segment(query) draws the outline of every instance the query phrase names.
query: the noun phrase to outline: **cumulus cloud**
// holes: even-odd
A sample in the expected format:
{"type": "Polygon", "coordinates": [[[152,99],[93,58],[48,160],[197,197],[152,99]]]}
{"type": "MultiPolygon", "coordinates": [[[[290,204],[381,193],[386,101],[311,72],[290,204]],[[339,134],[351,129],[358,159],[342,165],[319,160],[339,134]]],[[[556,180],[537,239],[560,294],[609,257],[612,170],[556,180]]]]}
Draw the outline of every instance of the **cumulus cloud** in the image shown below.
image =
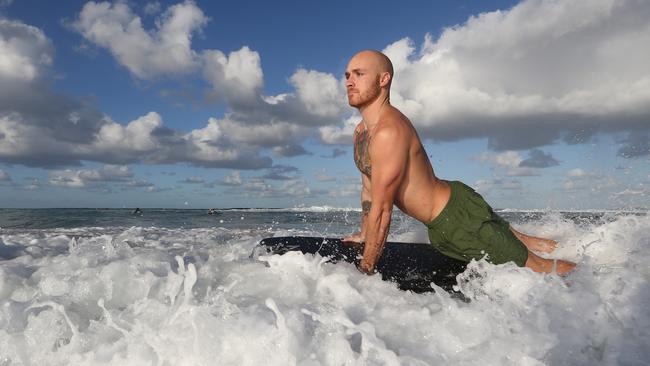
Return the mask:
{"type": "Polygon", "coordinates": [[[600,131],[648,130],[650,113],[650,55],[650,27],[647,20],[650,15],[650,3],[632,0],[611,0],[595,2],[586,0],[539,1],[526,0],[506,11],[495,11],[470,17],[465,23],[446,29],[436,41],[428,35],[418,51],[410,39],[403,39],[387,47],[384,51],[394,60],[396,71],[391,99],[411,118],[425,137],[444,141],[475,137],[489,137],[489,147],[495,150],[516,150],[543,146],[563,137],[568,141],[584,142],[591,134],[600,131]]]}
{"type": "Polygon", "coordinates": [[[87,40],[109,50],[119,63],[127,68],[131,73],[140,78],[147,79],[162,75],[175,74],[185,74],[196,70],[200,66],[199,57],[191,48],[191,41],[193,34],[200,30],[207,22],[208,18],[193,2],[189,1],[171,6],[163,13],[156,23],[156,29],[148,31],[143,28],[141,18],[133,13],[127,3],[121,2],[114,3],[104,2],[99,3],[91,1],[85,4],[77,19],[72,25],[87,40]]]}
{"type": "Polygon", "coordinates": [[[575,168],[569,171],[568,170],[567,176],[571,178],[580,178],[580,179],[588,177],[592,175],[588,173],[584,170],[580,168],[575,168]]]}
{"type": "Polygon", "coordinates": [[[529,152],[529,158],[522,160],[519,164],[520,167],[545,168],[559,165],[559,161],[558,161],[550,154],[538,149],[531,149],[529,152]]]}
{"type": "MultiPolygon", "coordinates": [[[[341,80],[330,74],[298,67],[288,79],[293,90],[275,95],[264,95],[264,74],[260,54],[246,45],[230,53],[212,49],[196,50],[191,42],[210,20],[192,0],[161,9],[155,1],[138,8],[146,14],[158,14],[153,27],[147,30],[128,2],[87,2],[71,25],[88,43],[109,51],[118,63],[138,79],[152,80],[169,76],[200,75],[227,104],[224,118],[211,118],[204,127],[188,132],[170,130],[155,111],[131,121],[114,121],[85,102],[53,93],[48,80],[54,49],[41,30],[16,21],[0,20],[0,161],[35,166],[65,166],[90,161],[114,164],[186,162],[203,166],[242,169],[261,169],[273,166],[271,158],[262,154],[270,151],[281,157],[307,153],[301,143],[316,133],[323,143],[350,145],[359,116],[346,107],[341,80]]],[[[648,119],[650,115],[650,53],[650,27],[647,23],[650,7],[647,2],[628,0],[594,2],[585,0],[534,1],[526,0],[508,10],[479,14],[458,25],[444,30],[437,40],[428,35],[420,46],[407,38],[388,45],[384,50],[394,62],[396,72],[391,99],[412,120],[423,137],[444,141],[488,136],[489,148],[502,152],[529,149],[528,157],[512,156],[508,164],[484,160],[514,176],[537,175],[537,169],[558,165],[557,159],[537,148],[563,138],[570,143],[586,142],[594,132],[633,131],[621,144],[619,155],[627,157],[648,155],[648,119]]]]}
{"type": "Polygon", "coordinates": [[[361,117],[357,114],[345,119],[342,126],[324,126],[319,128],[320,139],[325,143],[329,144],[350,145],[353,140],[353,135],[357,124],[361,121],[361,117]]]}
{"type": "Polygon", "coordinates": [[[243,181],[241,177],[241,173],[238,171],[233,171],[220,182],[220,184],[228,186],[237,186],[242,185],[243,181]]]}
{"type": "Polygon", "coordinates": [[[330,155],[321,155],[321,157],[326,158],[330,158],[334,159],[340,156],[346,155],[347,151],[339,148],[334,148],[331,153],[330,155]]]}
{"type": "Polygon", "coordinates": [[[567,191],[576,191],[580,190],[585,191],[598,191],[604,189],[613,188],[619,185],[619,184],[614,177],[595,172],[590,172],[580,168],[575,168],[570,170],[566,173],[566,177],[562,185],[563,188],[567,191]]]}
{"type": "MultiPolygon", "coordinates": [[[[78,165],[83,161],[93,161],[111,164],[127,164],[141,162],[152,164],[186,162],[201,166],[249,169],[256,169],[271,166],[271,158],[260,156],[259,147],[254,144],[273,146],[275,141],[285,143],[284,139],[279,139],[269,134],[251,135],[234,122],[224,121],[221,128],[216,121],[208,121],[206,127],[183,133],[165,127],[161,116],[154,112],[148,113],[124,125],[113,120],[85,102],[53,92],[47,78],[54,50],[50,42],[40,29],[19,22],[0,19],[0,161],[30,166],[51,167],[78,165]],[[242,141],[253,143],[249,144],[238,144],[242,141]]],[[[89,16],[101,17],[92,11],[110,11],[129,15],[122,2],[114,5],[89,3],[85,9],[89,16]]],[[[164,20],[173,23],[175,17],[187,16],[191,19],[196,15],[191,11],[184,13],[182,7],[171,7],[164,20]]],[[[52,177],[54,184],[65,185],[83,184],[83,181],[69,174],[52,177]]],[[[274,125],[284,132],[283,136],[293,136],[297,129],[279,122],[274,125]]],[[[190,20],[184,19],[178,24],[163,25],[160,29],[177,29],[190,20]]],[[[193,7],[193,3],[183,3],[184,7],[193,7]]],[[[156,68],[146,67],[150,71],[156,68]]]]}
{"type": "MultiPolygon", "coordinates": [[[[315,190],[310,187],[308,183],[301,179],[288,177],[283,177],[280,179],[269,178],[278,182],[268,182],[266,177],[252,177],[244,180],[237,171],[232,173],[217,184],[219,184],[232,187],[225,193],[248,198],[279,198],[284,197],[297,198],[312,197],[327,193],[322,190],[315,190]]],[[[278,166],[278,170],[286,170],[293,171],[294,167],[284,166],[278,166]]]]}
{"type": "Polygon", "coordinates": [[[361,184],[357,183],[350,183],[348,184],[344,184],[340,186],[335,189],[333,189],[328,192],[328,196],[336,198],[343,197],[359,197],[362,188],[361,184]]]}
{"type": "Polygon", "coordinates": [[[146,3],[143,9],[143,10],[147,15],[151,15],[159,13],[161,10],[161,6],[160,2],[154,1],[156,2],[150,2],[146,3]]]}
{"type": "MultiPolygon", "coordinates": [[[[303,137],[304,133],[298,135],[297,130],[304,130],[303,126],[322,126],[336,123],[344,111],[344,91],[341,82],[331,74],[299,68],[289,79],[296,92],[268,96],[263,94],[264,78],[259,53],[246,46],[227,54],[217,49],[196,50],[191,47],[192,36],[203,28],[208,19],[194,2],[188,1],[168,8],[157,21],[155,29],[144,29],[140,17],[135,14],[127,3],[87,3],[73,23],[73,28],[82,34],[87,41],[110,51],[117,61],[139,79],[151,79],[200,71],[213,90],[212,94],[227,102],[230,112],[225,120],[239,125],[241,129],[263,129],[271,125],[284,127],[265,133],[284,144],[294,144],[303,137]],[[291,133],[284,133],[288,127],[291,133]]],[[[239,135],[257,136],[256,134],[239,131],[239,135]]]]}
{"type": "Polygon", "coordinates": [[[52,62],[52,55],[53,47],[50,41],[40,29],[15,21],[0,18],[0,80],[3,84],[15,81],[29,82],[37,79],[48,69],[52,62]]]}
{"type": "Polygon", "coordinates": [[[49,172],[48,180],[50,185],[63,187],[78,188],[101,184],[107,182],[126,182],[133,177],[133,173],[128,166],[112,165],[104,165],[101,169],[95,170],[88,169],[76,170],[67,169],[63,170],[54,170],[49,172]]]}
{"type": "Polygon", "coordinates": [[[299,170],[297,167],[286,165],[275,165],[267,169],[268,173],[261,178],[272,180],[290,180],[295,179],[295,176],[291,176],[286,174],[295,174],[299,172],[299,170]]]}
{"type": "Polygon", "coordinates": [[[316,115],[325,116],[336,117],[340,115],[346,105],[342,97],[344,94],[344,86],[333,75],[321,72],[299,69],[291,76],[290,80],[291,84],[295,87],[298,98],[305,106],[309,112],[316,115]]]}
{"type": "Polygon", "coordinates": [[[285,157],[293,157],[303,155],[314,155],[307,151],[303,146],[294,144],[287,145],[277,146],[273,148],[273,153],[278,156],[285,157]]]}
{"type": "Polygon", "coordinates": [[[149,188],[154,187],[156,186],[152,183],[146,180],[130,180],[124,185],[128,187],[141,188],[149,188]]]}
{"type": "Polygon", "coordinates": [[[204,66],[204,75],[218,93],[222,94],[234,104],[247,105],[256,101],[260,94],[263,86],[263,73],[261,67],[260,55],[246,46],[237,51],[233,51],[227,56],[222,52],[218,50],[207,50],[203,52],[204,66]]]}
{"type": "Polygon", "coordinates": [[[535,176],[539,175],[537,170],[528,166],[522,166],[522,162],[525,161],[517,151],[506,151],[505,152],[499,153],[485,152],[477,156],[473,157],[474,160],[490,164],[496,168],[505,169],[507,176],[535,176]]]}
{"type": "Polygon", "coordinates": [[[496,178],[494,179],[487,179],[477,180],[474,185],[475,189],[483,194],[487,194],[493,190],[516,190],[518,191],[523,189],[523,185],[519,180],[513,179],[508,179],[496,178]]]}
{"type": "Polygon", "coordinates": [[[336,177],[331,176],[326,173],[325,169],[321,169],[315,173],[314,176],[317,181],[322,182],[331,182],[336,181],[336,177]]]}

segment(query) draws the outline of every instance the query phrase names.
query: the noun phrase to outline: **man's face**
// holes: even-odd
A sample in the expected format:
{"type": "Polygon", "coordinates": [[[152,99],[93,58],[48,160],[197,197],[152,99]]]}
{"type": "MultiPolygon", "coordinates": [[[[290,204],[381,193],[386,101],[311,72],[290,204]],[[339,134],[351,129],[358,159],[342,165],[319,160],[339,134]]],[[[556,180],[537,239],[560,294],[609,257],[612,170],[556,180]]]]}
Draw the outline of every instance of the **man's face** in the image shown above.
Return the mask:
{"type": "Polygon", "coordinates": [[[360,108],[376,99],[381,90],[380,85],[380,76],[373,64],[362,57],[356,56],[349,63],[345,73],[346,81],[346,86],[349,105],[356,108],[360,108]]]}

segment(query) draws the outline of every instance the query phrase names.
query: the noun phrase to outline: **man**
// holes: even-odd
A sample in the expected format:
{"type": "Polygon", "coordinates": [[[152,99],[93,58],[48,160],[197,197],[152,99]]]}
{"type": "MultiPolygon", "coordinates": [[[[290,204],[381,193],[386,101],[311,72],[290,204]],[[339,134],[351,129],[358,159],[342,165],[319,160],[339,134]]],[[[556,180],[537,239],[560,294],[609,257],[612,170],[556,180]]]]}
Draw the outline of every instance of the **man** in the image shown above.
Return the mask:
{"type": "Polygon", "coordinates": [[[363,257],[359,265],[360,271],[371,274],[382,252],[389,230],[393,205],[399,207],[401,211],[425,224],[429,229],[429,238],[432,245],[445,255],[466,261],[486,257],[491,262],[497,264],[513,261],[520,266],[525,266],[537,272],[565,274],[574,268],[575,264],[567,261],[543,259],[530,251],[551,252],[558,243],[551,240],[533,237],[518,232],[496,214],[477,192],[460,182],[451,182],[439,179],[435,175],[427,155],[415,129],[407,117],[390,104],[390,88],[393,77],[392,63],[385,55],[377,51],[362,51],[351,58],[345,73],[349,105],[358,109],[362,116],[362,121],[356,126],[354,139],[355,163],[361,172],[362,184],[361,200],[362,204],[361,231],[344,238],[343,242],[363,245],[363,257]]]}

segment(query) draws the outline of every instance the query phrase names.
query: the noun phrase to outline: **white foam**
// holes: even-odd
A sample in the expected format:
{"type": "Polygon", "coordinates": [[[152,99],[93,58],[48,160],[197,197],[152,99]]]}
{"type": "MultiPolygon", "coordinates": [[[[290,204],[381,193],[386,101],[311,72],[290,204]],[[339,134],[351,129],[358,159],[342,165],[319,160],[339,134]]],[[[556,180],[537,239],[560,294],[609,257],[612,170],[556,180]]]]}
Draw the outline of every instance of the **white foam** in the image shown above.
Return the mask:
{"type": "MultiPolygon", "coordinates": [[[[563,257],[579,262],[577,270],[566,278],[543,276],[510,264],[494,266],[483,261],[473,262],[461,277],[459,287],[471,302],[464,302],[444,292],[417,294],[400,291],[391,283],[359,273],[351,263],[330,264],[320,257],[295,253],[248,258],[261,237],[287,234],[308,235],[316,233],[291,229],[275,232],[264,230],[128,228],[116,234],[105,228],[77,229],[74,238],[53,230],[1,235],[3,246],[23,246],[18,256],[0,262],[0,365],[343,365],[429,365],[434,364],[485,365],[641,365],[650,362],[650,285],[650,217],[622,214],[605,223],[570,222],[553,213],[544,215],[540,222],[522,225],[521,229],[532,234],[553,236],[561,246],[551,257],[563,257]]],[[[421,238],[422,231],[412,234],[406,223],[393,238],[421,238]]]]}

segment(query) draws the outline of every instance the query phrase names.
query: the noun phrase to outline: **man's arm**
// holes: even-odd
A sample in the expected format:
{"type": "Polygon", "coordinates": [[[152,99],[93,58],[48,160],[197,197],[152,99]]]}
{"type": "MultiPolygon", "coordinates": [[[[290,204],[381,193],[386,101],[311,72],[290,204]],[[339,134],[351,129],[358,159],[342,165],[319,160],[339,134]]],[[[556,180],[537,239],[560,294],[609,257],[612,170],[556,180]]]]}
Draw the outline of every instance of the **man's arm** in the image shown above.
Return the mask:
{"type": "Polygon", "coordinates": [[[372,175],[370,179],[370,195],[372,204],[366,220],[366,240],[363,253],[363,258],[360,264],[360,270],[366,273],[372,273],[381,254],[388,234],[394,201],[406,170],[408,154],[408,142],[404,132],[394,126],[388,125],[376,131],[369,151],[372,164],[372,175]]]}
{"type": "Polygon", "coordinates": [[[366,224],[371,205],[370,184],[370,180],[365,174],[361,174],[362,185],[361,196],[361,205],[362,213],[361,211],[360,231],[342,238],[342,242],[347,245],[353,245],[358,247],[362,247],[365,242],[366,234],[366,224]]]}
{"type": "Polygon", "coordinates": [[[368,217],[372,204],[371,197],[370,184],[370,180],[365,174],[361,174],[362,181],[361,200],[361,221],[360,230],[362,242],[364,242],[367,235],[367,223],[368,217]]]}

